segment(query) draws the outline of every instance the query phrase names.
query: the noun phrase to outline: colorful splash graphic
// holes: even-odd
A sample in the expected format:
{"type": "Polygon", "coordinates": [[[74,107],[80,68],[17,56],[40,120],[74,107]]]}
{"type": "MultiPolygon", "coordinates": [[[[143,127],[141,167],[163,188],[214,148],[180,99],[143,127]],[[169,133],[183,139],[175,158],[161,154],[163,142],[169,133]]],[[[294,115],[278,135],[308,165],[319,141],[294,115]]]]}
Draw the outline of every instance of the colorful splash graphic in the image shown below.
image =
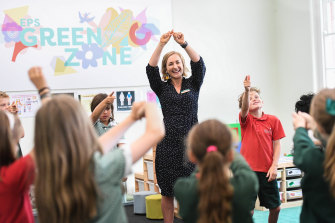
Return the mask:
{"type": "Polygon", "coordinates": [[[77,27],[68,27],[48,28],[47,24],[43,24],[39,19],[28,14],[29,6],[24,6],[16,8],[5,10],[5,17],[1,28],[5,47],[9,48],[13,48],[13,52],[11,61],[15,62],[19,59],[25,60],[23,55],[27,50],[40,49],[44,47],[62,47],[64,50],[64,55],[54,55],[50,63],[55,72],[54,75],[71,74],[77,72],[75,67],[80,67],[83,69],[111,64],[116,65],[128,65],[132,63],[132,49],[138,48],[146,51],[147,45],[150,41],[158,41],[156,36],[160,35],[160,31],[154,23],[149,21],[147,14],[147,9],[142,10],[136,17],[131,10],[119,8],[119,11],[113,8],[108,8],[98,21],[99,15],[92,15],[86,12],[74,12],[79,19],[75,23],[77,27]]]}

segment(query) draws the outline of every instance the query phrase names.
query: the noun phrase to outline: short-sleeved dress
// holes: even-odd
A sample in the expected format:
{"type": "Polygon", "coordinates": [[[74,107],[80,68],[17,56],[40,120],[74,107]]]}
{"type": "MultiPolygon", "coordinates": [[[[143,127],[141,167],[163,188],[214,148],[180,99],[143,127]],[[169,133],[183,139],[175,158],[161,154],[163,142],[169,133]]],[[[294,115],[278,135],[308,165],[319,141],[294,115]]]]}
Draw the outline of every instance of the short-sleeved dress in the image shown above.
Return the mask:
{"type": "Polygon", "coordinates": [[[191,61],[191,66],[192,76],[189,78],[183,78],[180,94],[178,94],[170,80],[162,82],[158,66],[153,67],[148,64],[146,68],[147,75],[150,83],[151,88],[159,98],[161,104],[166,134],[165,138],[157,145],[155,163],[157,180],[163,196],[173,197],[173,186],[177,178],[188,176],[192,173],[195,167],[192,163],[188,162],[185,158],[185,137],[193,125],[198,123],[198,103],[199,93],[205,74],[206,68],[202,58],[197,62],[191,61]]]}

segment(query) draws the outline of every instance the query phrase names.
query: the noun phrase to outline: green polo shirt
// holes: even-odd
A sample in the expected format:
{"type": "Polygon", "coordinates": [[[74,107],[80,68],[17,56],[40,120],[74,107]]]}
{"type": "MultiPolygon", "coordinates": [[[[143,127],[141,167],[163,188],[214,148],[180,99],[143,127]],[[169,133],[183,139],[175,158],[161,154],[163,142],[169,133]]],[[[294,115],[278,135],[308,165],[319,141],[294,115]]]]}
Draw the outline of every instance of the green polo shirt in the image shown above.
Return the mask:
{"type": "Polygon", "coordinates": [[[94,159],[95,167],[94,171],[95,175],[95,180],[99,188],[98,212],[96,217],[89,222],[94,223],[111,223],[109,222],[126,223],[127,221],[125,211],[122,202],[121,179],[126,176],[131,172],[132,159],[129,147],[124,149],[116,149],[109,152],[104,155],[98,152],[95,153],[93,159],[94,159]]]}
{"type": "MultiPolygon", "coordinates": [[[[230,181],[234,189],[234,193],[233,197],[232,206],[233,211],[232,215],[233,223],[249,223],[253,222],[251,212],[254,207],[254,197],[257,196],[259,186],[257,178],[254,172],[250,168],[249,166],[241,155],[235,152],[235,158],[230,167],[233,174],[233,176],[230,181]]],[[[196,170],[189,177],[177,179],[174,188],[174,193],[179,205],[180,210],[179,211],[180,215],[186,223],[196,223],[198,216],[197,212],[198,200],[198,195],[197,190],[198,184],[198,180],[196,177],[196,170]]]]}
{"type": "Polygon", "coordinates": [[[293,160],[295,165],[305,173],[301,181],[301,186],[303,193],[303,204],[300,216],[300,222],[305,223],[335,223],[335,200],[330,193],[328,184],[323,177],[324,171],[323,163],[325,158],[325,153],[321,149],[317,148],[309,136],[307,130],[301,127],[297,128],[293,139],[294,143],[294,158],[293,160]]]}

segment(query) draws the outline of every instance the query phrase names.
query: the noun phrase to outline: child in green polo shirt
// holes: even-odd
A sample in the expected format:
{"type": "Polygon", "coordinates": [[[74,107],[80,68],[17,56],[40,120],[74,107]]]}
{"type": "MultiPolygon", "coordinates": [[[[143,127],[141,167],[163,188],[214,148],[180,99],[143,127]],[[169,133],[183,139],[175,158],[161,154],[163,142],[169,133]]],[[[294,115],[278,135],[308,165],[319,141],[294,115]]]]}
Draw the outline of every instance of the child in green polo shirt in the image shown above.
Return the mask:
{"type": "Polygon", "coordinates": [[[303,195],[303,204],[300,218],[300,222],[304,223],[335,222],[335,164],[334,166],[335,150],[335,89],[324,89],[312,98],[310,115],[303,112],[293,113],[293,124],[296,132],[293,139],[294,143],[294,164],[304,172],[301,184],[303,195]],[[314,130],[314,134],[323,145],[322,146],[326,148],[325,151],[315,144],[308,134],[309,129],[314,130]]]}
{"type": "Polygon", "coordinates": [[[255,174],[250,168],[242,156],[237,153],[234,154],[232,133],[226,125],[217,120],[208,120],[194,126],[189,133],[187,140],[187,149],[189,160],[197,165],[197,169],[188,177],[178,178],[174,186],[174,194],[179,203],[180,208],[179,213],[185,223],[208,222],[220,222],[249,223],[253,222],[251,212],[254,206],[253,197],[257,195],[258,187],[258,182],[255,174]]]}

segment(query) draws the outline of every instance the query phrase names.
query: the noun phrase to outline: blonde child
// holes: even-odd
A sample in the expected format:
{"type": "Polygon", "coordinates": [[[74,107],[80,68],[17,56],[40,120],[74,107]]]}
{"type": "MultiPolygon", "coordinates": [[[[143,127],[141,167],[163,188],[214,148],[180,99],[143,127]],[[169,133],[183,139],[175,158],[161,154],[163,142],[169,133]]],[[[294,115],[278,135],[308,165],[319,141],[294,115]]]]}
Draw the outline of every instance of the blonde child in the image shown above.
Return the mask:
{"type": "MultiPolygon", "coordinates": [[[[15,115],[17,115],[18,111],[18,109],[14,101],[11,105],[10,102],[10,98],[8,94],[6,92],[0,91],[0,110],[5,111],[7,111],[15,115]]],[[[19,142],[18,143],[18,147],[17,156],[18,158],[22,157],[22,153],[21,148],[19,142]]],[[[24,130],[22,127],[22,139],[24,136],[24,130]]]]}
{"type": "Polygon", "coordinates": [[[303,195],[303,204],[300,216],[300,222],[305,223],[320,223],[318,222],[330,223],[335,222],[335,161],[335,89],[324,89],[313,97],[311,105],[311,116],[304,112],[293,113],[293,124],[295,129],[294,142],[294,164],[304,172],[301,184],[303,195]],[[324,151],[319,149],[313,142],[308,133],[309,128],[313,130],[314,134],[326,149],[324,151]]]}
{"type": "Polygon", "coordinates": [[[18,142],[24,132],[18,117],[6,111],[0,111],[0,184],[0,222],[5,223],[22,222],[33,223],[34,219],[30,202],[29,193],[29,189],[34,180],[34,174],[35,176],[34,168],[33,153],[19,159],[16,159],[17,155],[17,148],[18,142]]]}
{"type": "MultiPolygon", "coordinates": [[[[260,96],[260,91],[256,88],[251,88],[250,76],[246,76],[244,82],[245,92],[239,97],[239,106],[241,110],[239,116],[239,120],[241,127],[242,142],[241,153],[249,164],[251,169],[255,171],[258,178],[260,187],[258,194],[260,205],[269,209],[269,216],[268,223],[277,223],[280,210],[280,200],[276,177],[279,157],[281,148],[280,141],[285,135],[283,128],[279,119],[273,115],[265,114],[262,109],[263,105],[263,102],[260,96]]],[[[258,198],[255,196],[254,201],[258,198]]]]}
{"type": "Polygon", "coordinates": [[[122,197],[120,183],[121,178],[129,174],[132,164],[142,157],[151,147],[159,142],[164,137],[164,127],[154,104],[134,103],[131,113],[118,125],[110,130],[98,139],[90,122],[80,104],[72,98],[67,96],[57,96],[50,99],[50,91],[39,66],[29,69],[30,78],[40,93],[44,103],[36,115],[35,130],[35,139],[36,163],[38,170],[35,189],[37,210],[38,209],[39,222],[57,223],[84,222],[115,222],[122,223],[127,222],[122,203],[122,197]],[[143,117],[146,117],[146,129],[142,136],[130,144],[127,148],[109,151],[114,147],[119,139],[130,126],[143,117]]]}
{"type": "Polygon", "coordinates": [[[258,187],[258,182],[255,174],[240,155],[234,152],[232,135],[230,129],[224,124],[216,120],[208,120],[194,126],[191,130],[187,138],[187,151],[189,159],[197,165],[197,169],[189,177],[177,179],[174,189],[175,196],[179,203],[180,210],[179,213],[185,222],[190,223],[222,223],[226,222],[243,223],[253,222],[251,214],[253,207],[253,197],[257,195],[258,187]],[[229,166],[231,170],[233,177],[231,177],[229,166]]]}

